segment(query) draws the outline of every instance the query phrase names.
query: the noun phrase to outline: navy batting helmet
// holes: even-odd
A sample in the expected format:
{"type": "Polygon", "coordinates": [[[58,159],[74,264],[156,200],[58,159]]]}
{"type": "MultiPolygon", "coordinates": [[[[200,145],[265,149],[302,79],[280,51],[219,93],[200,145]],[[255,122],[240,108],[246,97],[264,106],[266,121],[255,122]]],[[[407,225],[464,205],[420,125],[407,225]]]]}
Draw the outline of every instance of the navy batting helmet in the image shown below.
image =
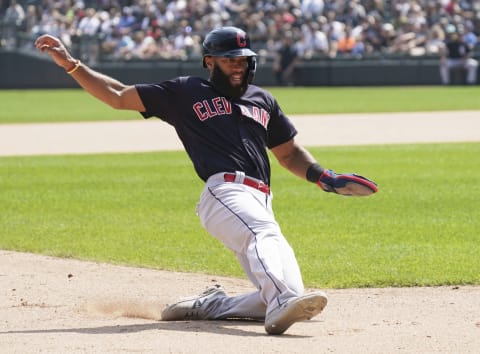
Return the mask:
{"type": "Polygon", "coordinates": [[[248,57],[249,69],[248,83],[252,81],[255,74],[256,66],[256,62],[255,58],[257,55],[250,47],[250,40],[246,32],[239,28],[230,26],[228,27],[222,27],[213,30],[207,34],[203,43],[203,66],[206,67],[205,58],[207,56],[227,57],[229,58],[245,56],[248,57]]]}

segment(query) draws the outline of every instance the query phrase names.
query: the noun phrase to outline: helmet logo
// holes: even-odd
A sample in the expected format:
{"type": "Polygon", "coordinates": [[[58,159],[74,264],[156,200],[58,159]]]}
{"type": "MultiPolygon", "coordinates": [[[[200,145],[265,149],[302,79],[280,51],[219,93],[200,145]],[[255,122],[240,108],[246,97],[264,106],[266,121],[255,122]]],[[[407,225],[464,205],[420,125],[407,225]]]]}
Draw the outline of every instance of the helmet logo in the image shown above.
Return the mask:
{"type": "Polygon", "coordinates": [[[242,48],[247,46],[247,42],[246,35],[244,32],[237,32],[237,45],[242,48]]]}

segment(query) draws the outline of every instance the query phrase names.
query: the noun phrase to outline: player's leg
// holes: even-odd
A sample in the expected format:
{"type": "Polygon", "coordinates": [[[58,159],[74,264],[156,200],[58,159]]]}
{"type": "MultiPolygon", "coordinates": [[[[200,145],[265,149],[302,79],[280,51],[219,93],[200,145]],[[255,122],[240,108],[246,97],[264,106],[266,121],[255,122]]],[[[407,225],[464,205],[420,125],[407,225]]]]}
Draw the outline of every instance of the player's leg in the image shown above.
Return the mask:
{"type": "Polygon", "coordinates": [[[235,296],[228,296],[216,299],[215,306],[211,308],[210,313],[213,319],[252,319],[261,321],[265,321],[266,307],[260,296],[259,290],[254,292],[235,296]]]}
{"type": "MultiPolygon", "coordinates": [[[[217,309],[223,312],[217,311],[215,317],[219,319],[228,318],[249,318],[261,320],[264,320],[267,310],[267,306],[260,294],[260,290],[252,293],[239,296],[222,299],[223,305],[217,309]]],[[[256,275],[252,273],[249,259],[250,258],[243,254],[237,253],[236,256],[243,269],[248,277],[257,289],[261,288],[256,275]]],[[[299,284],[300,272],[298,266],[293,266],[286,269],[284,269],[284,276],[287,284],[299,284]]],[[[293,252],[290,246],[286,243],[280,248],[280,256],[285,259],[292,256],[294,257],[293,252]],[[287,255],[285,253],[291,253],[293,254],[287,255]]],[[[302,289],[297,291],[298,294],[303,293],[303,286],[302,289]]]]}
{"type": "MultiPolygon", "coordinates": [[[[266,306],[260,295],[260,291],[258,290],[254,292],[237,296],[222,299],[223,302],[221,307],[219,307],[214,315],[217,319],[236,318],[248,318],[260,320],[265,320],[266,306]]],[[[260,286],[257,280],[250,271],[247,256],[236,252],[236,256],[240,264],[244,270],[247,276],[256,288],[259,290],[260,286]]]]}
{"type": "Polygon", "coordinates": [[[477,80],[477,76],[478,62],[477,60],[471,58],[466,61],[465,66],[465,70],[467,71],[467,75],[466,82],[469,84],[475,84],[477,80]]]}
{"type": "Polygon", "coordinates": [[[448,59],[446,60],[441,62],[440,67],[440,73],[441,81],[443,85],[448,85],[450,81],[450,67],[449,63],[451,63],[452,62],[448,59]]]}
{"type": "Polygon", "coordinates": [[[267,306],[274,307],[290,298],[299,296],[303,294],[303,284],[297,262],[293,252],[283,236],[270,208],[269,197],[261,192],[240,184],[224,184],[214,186],[207,186],[199,205],[198,212],[203,225],[207,231],[222,242],[229,248],[244,259],[242,266],[255,285],[261,289],[260,294],[261,299],[267,306]]]}
{"type": "Polygon", "coordinates": [[[312,318],[324,309],[328,299],[322,291],[303,295],[304,289],[299,269],[293,250],[283,236],[271,210],[271,196],[241,184],[212,182],[208,180],[197,209],[202,224],[211,234],[222,242],[235,253],[246,273],[259,290],[253,293],[232,297],[227,296],[222,288],[212,287],[201,294],[169,306],[162,312],[162,318],[169,320],[198,319],[254,318],[265,320],[265,330],[270,334],[281,334],[296,322],[312,318]]]}
{"type": "MultiPolygon", "coordinates": [[[[327,302],[327,296],[321,291],[304,295],[303,283],[295,256],[290,246],[283,236],[277,223],[275,222],[270,202],[271,198],[258,191],[242,185],[218,186],[209,186],[207,181],[207,193],[203,194],[198,210],[202,223],[207,230],[235,252],[245,257],[245,261],[242,265],[245,271],[259,287],[258,296],[267,308],[265,315],[265,330],[270,334],[282,334],[294,323],[312,318],[322,311],[327,302]]],[[[218,318],[225,318],[229,314],[238,314],[243,318],[248,313],[254,312],[252,305],[258,305],[257,293],[237,299],[219,298],[211,301],[212,306],[214,300],[218,318]],[[224,311],[223,315],[219,314],[224,311]]]]}

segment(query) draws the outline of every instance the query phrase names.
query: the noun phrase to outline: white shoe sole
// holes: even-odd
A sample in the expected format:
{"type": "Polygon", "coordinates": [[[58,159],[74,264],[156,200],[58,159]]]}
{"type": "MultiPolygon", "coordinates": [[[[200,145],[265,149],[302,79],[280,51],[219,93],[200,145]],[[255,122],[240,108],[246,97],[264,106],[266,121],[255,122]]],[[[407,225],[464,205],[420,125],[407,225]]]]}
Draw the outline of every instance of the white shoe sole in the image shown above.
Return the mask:
{"type": "Polygon", "coordinates": [[[268,334],[282,334],[292,325],[297,322],[308,320],[319,314],[325,307],[327,303],[327,296],[322,292],[317,292],[305,295],[291,301],[279,308],[271,312],[267,317],[265,323],[265,329],[268,334]]]}

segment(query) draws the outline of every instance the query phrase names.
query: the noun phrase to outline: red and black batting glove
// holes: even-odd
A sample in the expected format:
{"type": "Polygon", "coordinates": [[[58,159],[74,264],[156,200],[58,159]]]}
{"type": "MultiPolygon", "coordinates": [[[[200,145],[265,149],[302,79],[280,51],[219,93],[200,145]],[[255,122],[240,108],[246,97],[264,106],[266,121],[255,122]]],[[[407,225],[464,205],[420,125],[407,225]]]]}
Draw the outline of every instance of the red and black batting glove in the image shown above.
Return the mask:
{"type": "Polygon", "coordinates": [[[350,196],[367,196],[377,192],[378,188],[376,183],[362,176],[355,174],[337,174],[331,170],[324,170],[316,183],[326,192],[333,192],[341,195],[350,196]]]}
{"type": "Polygon", "coordinates": [[[376,183],[362,176],[355,174],[336,174],[334,171],[325,169],[316,163],[314,163],[308,168],[306,176],[308,181],[315,183],[325,191],[347,196],[367,196],[377,192],[378,188],[376,183]]]}

